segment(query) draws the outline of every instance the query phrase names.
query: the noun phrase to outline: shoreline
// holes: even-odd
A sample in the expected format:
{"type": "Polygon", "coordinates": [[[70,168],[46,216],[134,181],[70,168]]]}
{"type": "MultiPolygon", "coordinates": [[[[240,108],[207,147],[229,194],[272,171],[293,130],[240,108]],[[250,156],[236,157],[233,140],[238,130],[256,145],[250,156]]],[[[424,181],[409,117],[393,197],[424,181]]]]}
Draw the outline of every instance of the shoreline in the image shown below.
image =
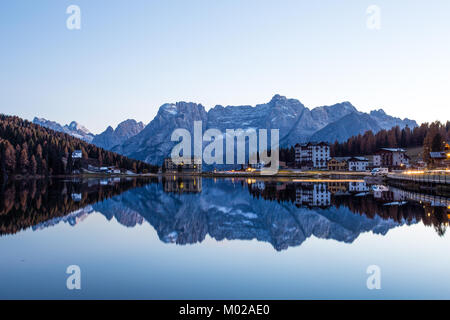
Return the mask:
{"type": "Polygon", "coordinates": [[[217,178],[259,178],[263,179],[280,178],[326,178],[336,180],[340,180],[352,178],[354,179],[367,177],[371,177],[370,172],[318,171],[307,171],[301,172],[281,171],[273,175],[264,175],[258,172],[247,172],[237,171],[235,172],[218,172],[184,173],[180,172],[172,173],[156,173],[134,174],[114,174],[86,173],[71,175],[59,175],[47,176],[37,175],[31,176],[17,175],[8,177],[8,180],[30,180],[47,179],[82,178],[146,178],[171,177],[175,176],[180,177],[194,177],[217,178]]]}

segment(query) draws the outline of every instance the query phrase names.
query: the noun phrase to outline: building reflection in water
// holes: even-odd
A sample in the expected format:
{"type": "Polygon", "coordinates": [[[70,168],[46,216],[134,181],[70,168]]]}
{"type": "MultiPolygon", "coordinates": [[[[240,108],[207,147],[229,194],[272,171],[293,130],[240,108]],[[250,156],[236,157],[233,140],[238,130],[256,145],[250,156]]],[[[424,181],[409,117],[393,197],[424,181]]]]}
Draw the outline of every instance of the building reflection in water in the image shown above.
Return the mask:
{"type": "Polygon", "coordinates": [[[335,182],[328,182],[327,185],[330,192],[334,195],[343,195],[348,194],[349,184],[349,182],[333,181],[335,182]]]}
{"type": "Polygon", "coordinates": [[[331,193],[328,189],[327,183],[308,183],[306,184],[302,184],[296,188],[296,197],[295,204],[298,206],[319,207],[326,207],[330,206],[331,202],[331,193]]]}
{"type": "Polygon", "coordinates": [[[254,190],[258,190],[262,191],[265,190],[265,182],[260,180],[255,180],[254,182],[250,184],[251,188],[254,190]]]}
{"type": "Polygon", "coordinates": [[[356,194],[364,195],[370,191],[369,185],[363,181],[341,182],[343,181],[323,182],[295,182],[289,181],[285,182],[281,182],[266,180],[268,181],[253,179],[246,179],[245,182],[249,187],[249,191],[254,195],[263,197],[264,199],[273,200],[289,201],[293,203],[298,207],[304,206],[309,207],[320,207],[324,208],[332,205],[332,196],[340,196],[356,194]]]}
{"type": "Polygon", "coordinates": [[[345,182],[337,181],[336,182],[318,183],[307,183],[297,184],[296,189],[296,194],[295,203],[297,206],[320,207],[327,207],[331,205],[331,196],[349,195],[355,193],[368,192],[370,188],[364,181],[345,182]]]}
{"type": "Polygon", "coordinates": [[[366,182],[361,182],[357,181],[359,182],[349,182],[349,192],[368,192],[370,189],[366,182]]]}
{"type": "Polygon", "coordinates": [[[186,176],[182,177],[173,175],[173,177],[163,177],[162,181],[164,188],[164,192],[171,193],[202,193],[202,178],[197,176],[186,176]]]}

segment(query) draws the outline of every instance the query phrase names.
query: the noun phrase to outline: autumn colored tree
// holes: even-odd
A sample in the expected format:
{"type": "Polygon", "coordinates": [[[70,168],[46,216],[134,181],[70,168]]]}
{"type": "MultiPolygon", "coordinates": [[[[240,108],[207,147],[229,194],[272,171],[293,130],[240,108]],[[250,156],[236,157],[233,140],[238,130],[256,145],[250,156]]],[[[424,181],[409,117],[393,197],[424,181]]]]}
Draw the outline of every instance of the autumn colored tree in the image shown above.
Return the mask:
{"type": "Polygon", "coordinates": [[[31,156],[30,165],[30,171],[32,175],[35,175],[37,172],[37,163],[36,159],[34,155],[31,156]]]}
{"type": "Polygon", "coordinates": [[[15,172],[16,166],[16,157],[15,150],[11,143],[8,141],[4,141],[3,145],[5,147],[4,148],[2,156],[2,160],[5,164],[5,168],[10,172],[15,172]]]}
{"type": "Polygon", "coordinates": [[[19,167],[20,173],[25,174],[27,173],[29,164],[29,160],[28,156],[27,145],[25,142],[22,146],[22,148],[20,154],[19,163],[19,167]]]}

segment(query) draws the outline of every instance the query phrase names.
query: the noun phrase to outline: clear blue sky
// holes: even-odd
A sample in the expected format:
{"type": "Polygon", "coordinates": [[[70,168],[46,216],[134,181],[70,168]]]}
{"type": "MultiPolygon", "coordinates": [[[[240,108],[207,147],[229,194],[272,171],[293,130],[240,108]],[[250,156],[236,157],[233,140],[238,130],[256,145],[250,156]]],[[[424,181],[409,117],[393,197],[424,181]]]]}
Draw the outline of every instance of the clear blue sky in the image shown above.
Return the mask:
{"type": "Polygon", "coordinates": [[[450,18],[450,0],[415,1],[401,0],[392,1],[336,0],[332,1],[204,0],[70,0],[13,0],[0,3],[0,112],[17,115],[29,119],[38,116],[65,123],[75,120],[97,133],[130,117],[149,123],[162,103],[184,100],[201,103],[208,109],[217,104],[228,105],[256,104],[266,102],[276,93],[299,99],[308,107],[351,101],[359,110],[366,111],[381,107],[391,115],[413,118],[419,122],[450,119],[450,18]],[[66,25],[66,7],[76,3],[81,9],[81,30],[67,30],[66,25]],[[366,27],[366,8],[374,3],[381,8],[381,30],[371,30],[366,27]]]}

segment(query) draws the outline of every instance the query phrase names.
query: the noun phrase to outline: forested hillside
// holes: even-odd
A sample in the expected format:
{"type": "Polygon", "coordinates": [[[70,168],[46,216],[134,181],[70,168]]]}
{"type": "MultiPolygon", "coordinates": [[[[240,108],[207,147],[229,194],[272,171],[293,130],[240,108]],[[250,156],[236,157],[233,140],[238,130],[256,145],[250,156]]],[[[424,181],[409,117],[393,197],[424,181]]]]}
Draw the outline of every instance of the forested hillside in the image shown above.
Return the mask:
{"type": "Polygon", "coordinates": [[[367,131],[361,135],[351,137],[345,142],[341,143],[335,142],[331,147],[331,156],[343,156],[366,155],[372,154],[379,149],[387,147],[392,148],[410,148],[423,146],[425,156],[431,151],[441,151],[443,148],[443,142],[450,140],[450,120],[444,124],[437,121],[432,123],[424,123],[418,127],[411,129],[408,127],[401,129],[397,126],[389,130],[382,130],[375,134],[371,131],[367,131]]]}
{"type": "Polygon", "coordinates": [[[114,166],[123,169],[130,170],[137,173],[152,172],[156,171],[157,167],[110,152],[64,133],[54,131],[32,123],[15,116],[9,116],[0,114],[0,178],[6,177],[17,174],[22,175],[54,175],[71,174],[74,162],[71,156],[74,150],[81,150],[83,155],[83,159],[94,159],[99,165],[108,166],[114,166]]]}
{"type": "MultiPolygon", "coordinates": [[[[363,134],[351,137],[347,141],[340,143],[336,141],[334,144],[331,144],[330,156],[347,156],[370,155],[374,153],[381,148],[408,148],[423,147],[424,160],[428,161],[429,152],[434,151],[441,151],[444,147],[444,142],[450,141],[450,120],[444,124],[437,121],[430,123],[425,123],[412,129],[408,127],[401,129],[397,126],[389,130],[382,130],[375,134],[371,131],[367,131],[363,134]]],[[[293,163],[295,159],[295,151],[293,147],[280,149],[280,161],[284,161],[288,163],[293,163]]]]}

